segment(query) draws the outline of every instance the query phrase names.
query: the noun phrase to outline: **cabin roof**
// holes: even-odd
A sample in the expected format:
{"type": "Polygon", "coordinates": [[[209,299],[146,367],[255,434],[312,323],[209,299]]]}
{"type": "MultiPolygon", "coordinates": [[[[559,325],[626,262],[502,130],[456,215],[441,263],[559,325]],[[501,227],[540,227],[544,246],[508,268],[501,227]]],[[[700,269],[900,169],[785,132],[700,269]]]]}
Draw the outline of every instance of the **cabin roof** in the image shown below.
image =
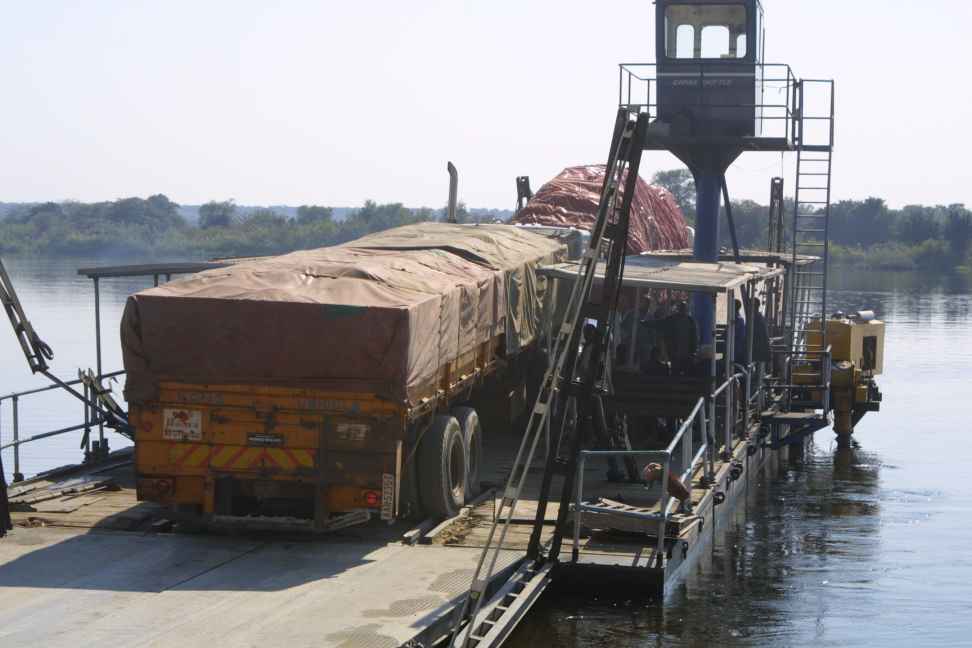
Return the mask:
{"type": "Polygon", "coordinates": [[[92,279],[107,277],[134,277],[160,275],[191,274],[214,268],[220,268],[230,264],[228,260],[209,262],[179,262],[109,266],[78,268],[77,274],[92,279]]]}
{"type": "MultiPolygon", "coordinates": [[[[745,263],[752,263],[763,264],[772,263],[787,266],[792,265],[794,261],[792,253],[778,253],[755,249],[740,249],[740,262],[745,263]]],[[[679,250],[662,250],[646,252],[643,255],[671,260],[690,261],[694,260],[693,249],[681,249],[679,250]]],[[[806,266],[821,260],[816,256],[800,254],[796,258],[796,266],[806,266]]],[[[734,262],[736,257],[731,253],[722,253],[719,261],[734,262]]]]}
{"type": "MultiPolygon", "coordinates": [[[[765,264],[727,262],[709,263],[662,258],[646,254],[626,258],[623,285],[631,288],[680,290],[689,292],[718,293],[736,288],[750,281],[766,279],[783,274],[784,269],[771,267],[765,264]]],[[[569,262],[542,267],[539,274],[560,279],[575,279],[581,266],[577,263],[569,262]]],[[[596,278],[601,281],[604,277],[605,263],[601,261],[598,265],[596,278]]]]}

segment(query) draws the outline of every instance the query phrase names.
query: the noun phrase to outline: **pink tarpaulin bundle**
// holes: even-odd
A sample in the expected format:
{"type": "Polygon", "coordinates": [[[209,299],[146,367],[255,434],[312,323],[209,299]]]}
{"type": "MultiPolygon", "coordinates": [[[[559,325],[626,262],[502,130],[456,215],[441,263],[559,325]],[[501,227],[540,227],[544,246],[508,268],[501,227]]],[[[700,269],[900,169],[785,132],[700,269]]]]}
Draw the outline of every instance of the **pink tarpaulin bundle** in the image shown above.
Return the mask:
{"type": "MultiPolygon", "coordinates": [[[[605,172],[605,165],[592,165],[566,168],[555,178],[542,186],[522,211],[513,219],[513,223],[575,228],[589,231],[596,219],[598,205],[605,172]]],[[[680,249],[690,246],[685,218],[670,192],[663,188],[651,185],[639,178],[633,200],[627,254],[636,254],[653,250],[680,249]]]]}

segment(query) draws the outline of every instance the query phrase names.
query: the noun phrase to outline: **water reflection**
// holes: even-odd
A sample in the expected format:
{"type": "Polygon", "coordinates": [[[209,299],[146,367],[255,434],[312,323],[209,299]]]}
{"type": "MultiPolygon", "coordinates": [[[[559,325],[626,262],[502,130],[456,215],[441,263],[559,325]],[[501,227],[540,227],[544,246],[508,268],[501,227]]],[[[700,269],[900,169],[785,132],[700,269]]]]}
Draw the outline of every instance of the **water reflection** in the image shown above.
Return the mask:
{"type": "Polygon", "coordinates": [[[788,466],[767,488],[754,489],[749,500],[684,585],[663,605],[647,601],[566,598],[553,595],[545,599],[538,613],[515,636],[512,646],[572,646],[772,645],[786,637],[785,644],[800,636],[811,638],[819,633],[818,619],[840,600],[839,590],[862,590],[872,585],[872,576],[856,566],[867,563],[880,548],[881,506],[879,491],[881,466],[878,455],[857,449],[841,450],[812,447],[803,461],[788,466]]]}

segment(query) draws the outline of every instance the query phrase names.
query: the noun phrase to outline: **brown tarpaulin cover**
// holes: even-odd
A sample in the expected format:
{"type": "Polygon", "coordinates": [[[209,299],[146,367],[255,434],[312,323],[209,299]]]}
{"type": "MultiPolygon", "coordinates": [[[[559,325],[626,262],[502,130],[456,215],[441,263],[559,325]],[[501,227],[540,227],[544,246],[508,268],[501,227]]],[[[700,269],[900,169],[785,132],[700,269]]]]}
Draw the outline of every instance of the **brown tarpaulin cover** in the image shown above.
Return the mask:
{"type": "Polygon", "coordinates": [[[507,225],[468,226],[426,223],[387,230],[343,245],[248,261],[224,268],[210,270],[136,294],[128,299],[120,328],[123,358],[127,374],[125,396],[131,404],[157,398],[159,382],[168,380],[191,383],[293,385],[319,386],[349,391],[366,391],[412,405],[435,394],[440,367],[501,333],[506,333],[510,351],[532,342],[536,334],[546,279],[536,277],[536,266],[563,259],[563,244],[537,234],[507,225]]]}
{"type": "MultiPolygon", "coordinates": [[[[590,231],[595,222],[605,171],[605,165],[591,165],[566,168],[555,178],[541,187],[525,207],[513,219],[513,223],[576,228],[590,231]]],[[[649,184],[639,177],[632,205],[627,254],[632,255],[648,251],[681,249],[689,247],[687,224],[681,211],[670,192],[663,188],[649,184]]]]}

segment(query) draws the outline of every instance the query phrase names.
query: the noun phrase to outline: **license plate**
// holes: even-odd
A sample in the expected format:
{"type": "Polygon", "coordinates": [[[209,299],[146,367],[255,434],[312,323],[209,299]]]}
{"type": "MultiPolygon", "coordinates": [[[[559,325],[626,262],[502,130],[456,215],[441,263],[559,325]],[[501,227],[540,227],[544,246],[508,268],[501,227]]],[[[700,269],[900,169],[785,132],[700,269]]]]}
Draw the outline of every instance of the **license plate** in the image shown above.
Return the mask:
{"type": "Polygon", "coordinates": [[[383,520],[389,521],[394,519],[394,502],[395,480],[394,475],[385,473],[382,477],[382,493],[380,517],[383,520]]]}
{"type": "Polygon", "coordinates": [[[163,438],[170,440],[197,441],[202,441],[202,416],[200,410],[172,409],[165,408],[163,412],[163,438]]]}
{"type": "Polygon", "coordinates": [[[248,435],[248,445],[252,446],[267,447],[280,447],[284,445],[284,440],[283,435],[264,433],[253,433],[248,435]]]}

